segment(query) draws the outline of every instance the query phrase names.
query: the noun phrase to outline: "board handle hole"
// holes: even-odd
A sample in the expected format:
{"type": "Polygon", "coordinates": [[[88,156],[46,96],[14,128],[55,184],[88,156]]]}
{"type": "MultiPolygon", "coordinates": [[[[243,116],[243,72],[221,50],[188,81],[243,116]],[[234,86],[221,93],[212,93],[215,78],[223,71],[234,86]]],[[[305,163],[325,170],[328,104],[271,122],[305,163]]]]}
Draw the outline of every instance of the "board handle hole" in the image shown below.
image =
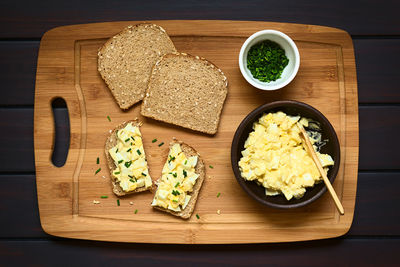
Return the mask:
{"type": "Polygon", "coordinates": [[[52,164],[57,167],[61,167],[65,164],[68,154],[70,143],[70,125],[68,109],[66,102],[63,98],[57,97],[52,100],[51,103],[53,113],[55,133],[53,143],[53,150],[51,158],[52,164]]]}

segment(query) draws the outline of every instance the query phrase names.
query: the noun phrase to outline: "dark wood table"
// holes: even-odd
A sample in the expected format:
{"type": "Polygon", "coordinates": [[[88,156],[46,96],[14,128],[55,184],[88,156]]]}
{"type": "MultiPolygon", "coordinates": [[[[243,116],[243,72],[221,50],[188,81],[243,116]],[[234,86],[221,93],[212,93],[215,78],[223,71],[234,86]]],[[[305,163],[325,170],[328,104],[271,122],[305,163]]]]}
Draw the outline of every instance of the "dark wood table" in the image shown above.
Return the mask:
{"type": "MultiPolygon", "coordinates": [[[[400,1],[320,1],[316,0],[302,1],[287,0],[277,1],[142,1],[15,1],[8,0],[0,2],[0,80],[2,84],[0,96],[0,216],[0,265],[27,265],[70,266],[79,264],[100,266],[119,265],[158,265],[177,266],[200,265],[272,265],[276,266],[351,265],[371,265],[386,266],[399,264],[400,242],[400,88],[400,1]],[[354,42],[357,69],[359,101],[360,150],[356,206],[353,224],[349,232],[343,237],[327,240],[280,244],[219,245],[167,245],[111,243],[63,239],[46,235],[41,228],[37,204],[33,142],[33,119],[36,63],[40,39],[44,32],[56,26],[91,22],[151,19],[216,19],[273,21],[322,25],[340,28],[349,32],[354,42]]],[[[66,110],[60,105],[55,110],[55,115],[62,117],[66,110]]]]}

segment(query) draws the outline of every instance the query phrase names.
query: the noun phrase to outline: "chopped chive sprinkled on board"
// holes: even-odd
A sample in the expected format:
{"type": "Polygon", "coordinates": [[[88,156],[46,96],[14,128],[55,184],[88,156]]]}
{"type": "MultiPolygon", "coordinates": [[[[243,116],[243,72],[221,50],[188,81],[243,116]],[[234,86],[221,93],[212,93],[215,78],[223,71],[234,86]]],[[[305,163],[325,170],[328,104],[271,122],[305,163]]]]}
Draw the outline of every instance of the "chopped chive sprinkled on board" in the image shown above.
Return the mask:
{"type": "Polygon", "coordinates": [[[162,143],[158,144],[159,148],[160,147],[165,144],[163,143],[165,142],[160,142],[162,143]]]}
{"type": "Polygon", "coordinates": [[[218,193],[217,196],[217,198],[222,194],[220,193],[218,193]]]}
{"type": "Polygon", "coordinates": [[[117,199],[117,205],[120,206],[120,201],[121,200],[117,199]]]}
{"type": "Polygon", "coordinates": [[[98,156],[96,162],[98,165],[100,162],[100,160],[98,156]]]}
{"type": "Polygon", "coordinates": [[[157,141],[156,137],[155,139],[152,140],[152,143],[158,142],[157,141]]]}
{"type": "Polygon", "coordinates": [[[105,199],[109,197],[105,195],[104,195],[100,197],[103,199],[105,199]]]}
{"type": "Polygon", "coordinates": [[[197,213],[196,215],[197,219],[200,219],[200,217],[197,213]]]}
{"type": "Polygon", "coordinates": [[[101,171],[101,168],[100,168],[96,170],[95,175],[101,171]]]}
{"type": "Polygon", "coordinates": [[[213,169],[214,167],[211,165],[209,165],[209,168],[213,169]]]}
{"type": "Polygon", "coordinates": [[[141,153],[139,149],[137,149],[137,154],[140,155],[141,155],[141,153]]]}
{"type": "Polygon", "coordinates": [[[263,82],[268,82],[275,81],[280,78],[282,73],[284,69],[289,63],[289,59],[286,57],[284,49],[278,44],[269,40],[266,40],[253,45],[250,49],[247,55],[247,67],[255,78],[263,82]]]}
{"type": "Polygon", "coordinates": [[[134,213],[137,214],[138,213],[138,209],[136,209],[134,213]]]}
{"type": "Polygon", "coordinates": [[[109,121],[110,123],[111,121],[111,120],[110,116],[107,116],[107,118],[109,121]]]}

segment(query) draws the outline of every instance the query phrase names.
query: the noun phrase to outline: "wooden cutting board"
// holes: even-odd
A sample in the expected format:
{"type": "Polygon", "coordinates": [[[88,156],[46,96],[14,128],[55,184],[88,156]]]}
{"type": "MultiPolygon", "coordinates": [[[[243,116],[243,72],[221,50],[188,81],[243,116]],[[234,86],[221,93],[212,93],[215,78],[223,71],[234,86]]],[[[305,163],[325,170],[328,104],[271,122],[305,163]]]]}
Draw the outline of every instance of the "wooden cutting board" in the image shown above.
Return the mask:
{"type": "Polygon", "coordinates": [[[281,242],[320,239],[343,235],[349,230],[353,217],[356,193],[358,160],[358,111],[356,73],[352,38],[344,31],[327,27],[281,23],[238,21],[150,21],[164,27],[179,51],[207,58],[223,70],[229,80],[229,91],[222,114],[218,132],[215,136],[201,134],[141,117],[139,113],[140,103],[127,111],[121,111],[97,71],[97,50],[107,39],[120,31],[126,26],[139,23],[139,21],[128,21],[66,26],[52,29],[43,36],[40,46],[37,70],[34,123],[35,159],[39,208],[42,227],[49,234],[64,237],[97,240],[156,243],[242,243],[281,242]],[[268,102],[287,99],[298,100],[316,107],[328,118],[336,130],[341,144],[341,166],[334,187],[345,208],[345,215],[340,217],[329,195],[325,194],[311,205],[293,210],[279,210],[266,207],[249,198],[235,180],[230,163],[230,147],[235,130],[243,118],[256,107],[268,102]],[[159,177],[168,152],[168,144],[174,136],[195,147],[203,157],[207,166],[212,165],[213,169],[207,167],[207,176],[194,213],[200,215],[200,220],[193,216],[187,221],[153,210],[150,205],[153,194],[142,193],[120,198],[121,205],[117,206],[117,198],[112,192],[103,149],[109,130],[121,123],[136,117],[143,121],[142,132],[151,175],[154,180],[159,177]],[[241,75],[238,65],[238,55],[242,44],[252,33],[264,29],[275,29],[288,34],[296,43],[300,51],[301,63],[297,77],[286,88],[273,92],[261,91],[249,85],[241,75]],[[51,102],[56,96],[66,100],[70,121],[70,146],[65,166],[55,167],[51,162],[55,127],[52,114],[51,102]],[[108,195],[108,199],[100,199],[101,195],[108,195]],[[94,175],[99,166],[103,170],[94,175]],[[159,139],[157,143],[150,142],[155,138],[159,139]],[[162,140],[166,145],[158,147],[162,140]],[[95,164],[98,156],[101,164],[95,164]],[[95,199],[101,204],[93,204],[95,199]]]}

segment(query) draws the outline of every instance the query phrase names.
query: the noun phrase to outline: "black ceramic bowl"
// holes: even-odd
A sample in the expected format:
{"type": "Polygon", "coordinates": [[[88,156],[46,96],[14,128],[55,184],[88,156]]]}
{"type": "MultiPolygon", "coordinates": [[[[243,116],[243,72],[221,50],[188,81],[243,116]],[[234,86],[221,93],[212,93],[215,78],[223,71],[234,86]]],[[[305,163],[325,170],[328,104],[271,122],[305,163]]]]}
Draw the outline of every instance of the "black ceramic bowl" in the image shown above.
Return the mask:
{"type": "Polygon", "coordinates": [[[281,111],[289,115],[295,116],[299,115],[319,122],[321,127],[322,140],[328,139],[328,143],[321,148],[321,153],[326,153],[332,156],[335,163],[328,171],[328,177],[332,184],[338,172],[340,164],[340,148],[338,139],[334,129],[325,116],[320,112],[311,106],[301,102],[293,101],[278,101],[265,104],[252,111],[240,124],[234,136],[231,149],[231,160],[233,171],[237,180],[240,185],[249,196],[261,203],[270,207],[287,209],[300,207],[308,204],[314,201],[326,192],[326,187],[323,181],[313,187],[306,188],[306,192],[302,198],[298,199],[292,198],[289,202],[283,195],[273,196],[265,196],[265,188],[252,181],[247,181],[242,178],[239,168],[238,163],[242,156],[240,151],[244,150],[244,144],[252,130],[253,124],[264,114],[281,111]]]}

